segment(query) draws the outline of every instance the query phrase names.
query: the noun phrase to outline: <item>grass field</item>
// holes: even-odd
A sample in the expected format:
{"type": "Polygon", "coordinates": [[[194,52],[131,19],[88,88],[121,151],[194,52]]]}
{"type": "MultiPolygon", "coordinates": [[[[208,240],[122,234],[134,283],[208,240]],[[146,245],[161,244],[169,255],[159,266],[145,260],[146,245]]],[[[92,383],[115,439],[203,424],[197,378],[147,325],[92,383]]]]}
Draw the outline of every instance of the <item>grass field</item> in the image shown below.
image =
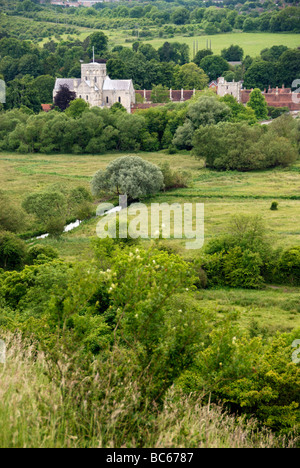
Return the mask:
{"type": "MultiPolygon", "coordinates": [[[[300,202],[299,181],[300,163],[288,169],[279,169],[266,171],[242,173],[238,172],[216,172],[203,167],[202,161],[197,160],[189,154],[183,154],[168,155],[164,153],[139,153],[140,156],[156,164],[166,160],[176,169],[181,168],[191,172],[193,181],[189,188],[160,193],[151,200],[157,202],[181,203],[194,201],[203,202],[205,206],[205,236],[206,240],[224,231],[231,217],[237,213],[260,214],[264,218],[277,245],[291,245],[300,244],[300,202]],[[279,202],[279,211],[270,211],[271,201],[279,202]]],[[[34,155],[0,154],[0,187],[19,205],[30,192],[43,190],[48,186],[59,183],[71,188],[80,185],[89,188],[89,183],[93,174],[100,168],[105,168],[107,164],[119,155],[109,154],[95,156],[87,155],[34,155]]],[[[91,220],[64,237],[73,242],[77,238],[80,243],[94,235],[97,220],[91,220]]]]}
{"type": "Polygon", "coordinates": [[[145,41],[157,49],[159,47],[167,40],[170,42],[175,42],[186,43],[190,48],[190,55],[192,55],[194,41],[198,41],[198,50],[208,47],[206,45],[207,41],[211,42],[211,47],[214,54],[220,54],[221,50],[233,44],[238,45],[244,49],[245,55],[249,55],[253,57],[259,55],[262,49],[276,45],[284,45],[293,48],[300,46],[300,34],[287,34],[265,33],[236,33],[229,33],[210,36],[189,37],[179,36],[175,36],[174,38],[166,39],[154,39],[145,41]]]}
{"type": "MultiPolygon", "coordinates": [[[[299,182],[300,162],[291,168],[248,173],[228,172],[216,172],[204,168],[202,162],[195,159],[190,154],[140,153],[140,156],[156,164],[164,160],[168,160],[173,168],[181,168],[191,171],[193,180],[192,187],[159,194],[147,201],[179,203],[194,201],[205,203],[205,242],[224,231],[231,217],[237,213],[260,214],[268,225],[273,244],[284,247],[300,244],[300,199],[299,182]],[[279,201],[279,211],[271,211],[270,207],[272,200],[279,201]]],[[[58,183],[68,187],[84,186],[88,188],[91,177],[99,168],[103,168],[120,154],[108,154],[96,156],[86,155],[19,155],[21,154],[0,154],[0,186],[18,206],[28,194],[58,183]]],[[[300,288],[292,288],[268,286],[264,291],[248,291],[236,289],[205,290],[197,295],[202,307],[222,311],[237,310],[241,316],[241,323],[259,333],[274,333],[278,330],[285,331],[300,327],[300,288]]],[[[37,242],[50,244],[59,250],[60,255],[69,260],[75,261],[92,257],[89,241],[96,236],[97,219],[92,219],[71,232],[63,235],[60,240],[45,239],[37,242]]],[[[196,257],[199,251],[187,251],[184,247],[184,240],[167,240],[166,243],[187,257],[196,257]]]]}
{"type": "MultiPolygon", "coordinates": [[[[236,44],[240,46],[244,49],[245,55],[249,55],[253,57],[259,55],[262,49],[276,45],[284,45],[290,48],[300,47],[300,35],[289,33],[253,33],[231,32],[232,33],[221,34],[210,36],[205,35],[201,36],[188,37],[179,35],[171,38],[158,38],[142,41],[150,44],[157,49],[165,42],[178,42],[187,44],[190,49],[190,57],[192,60],[193,48],[193,43],[198,41],[198,50],[203,49],[207,47],[207,41],[211,42],[212,51],[216,54],[220,54],[221,50],[228,47],[232,44],[236,44]]],[[[133,40],[132,35],[121,30],[104,30],[103,32],[108,36],[110,46],[121,45],[131,47],[131,43],[126,41],[133,40]]],[[[96,30],[78,27],[79,34],[70,36],[82,41],[96,30]]],[[[65,40],[69,37],[68,33],[61,36],[65,40]]],[[[44,39],[40,44],[44,44],[49,39],[44,39]]],[[[55,37],[51,38],[56,41],[55,37]]]]}

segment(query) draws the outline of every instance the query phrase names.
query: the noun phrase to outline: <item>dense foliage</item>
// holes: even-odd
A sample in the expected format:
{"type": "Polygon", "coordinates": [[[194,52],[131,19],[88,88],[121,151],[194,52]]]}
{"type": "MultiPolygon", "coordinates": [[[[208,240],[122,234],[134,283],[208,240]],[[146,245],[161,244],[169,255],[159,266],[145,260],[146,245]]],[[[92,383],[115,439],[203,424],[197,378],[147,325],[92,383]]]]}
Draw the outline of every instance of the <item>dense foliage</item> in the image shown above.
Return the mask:
{"type": "Polygon", "coordinates": [[[161,170],[153,164],[148,162],[137,156],[126,156],[116,159],[109,164],[105,170],[99,170],[94,176],[91,185],[93,195],[98,197],[102,194],[121,195],[127,195],[129,200],[138,200],[142,198],[153,194],[161,190],[164,186],[164,179],[161,170]]]}
{"type": "Polygon", "coordinates": [[[24,109],[19,111],[15,110],[0,114],[1,132],[2,139],[0,146],[2,151],[16,151],[22,153],[36,152],[47,153],[83,153],[100,154],[110,150],[133,151],[153,151],[166,148],[171,152],[181,149],[192,149],[196,157],[205,159],[207,166],[221,170],[235,169],[243,171],[279,166],[289,166],[299,157],[299,121],[287,115],[283,115],[267,126],[254,125],[258,120],[266,117],[267,107],[264,99],[259,90],[253,90],[247,107],[240,104],[231,96],[219,98],[212,92],[202,93],[181,104],[172,104],[140,111],[133,114],[128,114],[118,107],[110,109],[90,108],[81,100],[75,100],[65,113],[54,111],[32,115],[24,109]]]}
{"type": "MultiPolygon", "coordinates": [[[[259,422],[272,430],[290,437],[292,432],[299,433],[299,366],[291,362],[291,345],[296,333],[278,335],[268,340],[252,336],[239,326],[238,316],[229,312],[218,313],[201,308],[194,285],[198,283],[193,264],[185,262],[181,257],[161,250],[154,245],[146,248],[136,245],[127,247],[111,239],[96,240],[94,242],[95,260],[77,265],[55,258],[55,253],[30,249],[32,263],[19,271],[0,271],[0,295],[1,327],[12,331],[18,328],[22,334],[38,340],[38,347],[44,351],[48,364],[46,373],[54,384],[63,381],[64,404],[76,415],[75,432],[77,437],[88,437],[90,441],[99,429],[96,420],[102,414],[101,440],[105,447],[112,439],[115,447],[134,438],[138,445],[143,446],[153,418],[162,407],[163,402],[173,387],[176,393],[175,400],[182,399],[181,392],[210,395],[210,402],[223,402],[229,410],[258,418],[259,422]],[[108,423],[114,410],[123,407],[116,419],[118,428],[108,423]]],[[[232,231],[232,238],[241,245],[228,250],[225,270],[234,272],[231,263],[237,252],[243,252],[245,258],[231,278],[233,286],[245,286],[244,282],[235,282],[238,276],[251,279],[250,270],[253,276],[248,286],[252,287],[259,253],[266,258],[269,250],[260,221],[243,219],[236,223],[232,231]],[[253,239],[251,250],[242,250],[249,239],[253,239]]]]}

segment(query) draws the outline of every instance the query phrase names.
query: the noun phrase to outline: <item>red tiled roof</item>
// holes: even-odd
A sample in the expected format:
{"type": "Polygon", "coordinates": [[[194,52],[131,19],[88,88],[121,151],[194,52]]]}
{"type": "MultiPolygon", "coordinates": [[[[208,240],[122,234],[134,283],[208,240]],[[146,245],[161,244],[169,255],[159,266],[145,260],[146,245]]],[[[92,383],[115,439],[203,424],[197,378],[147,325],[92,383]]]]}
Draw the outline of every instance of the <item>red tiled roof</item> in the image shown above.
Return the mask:
{"type": "MultiPolygon", "coordinates": [[[[273,107],[287,107],[291,110],[300,110],[300,103],[294,102],[293,98],[294,94],[292,93],[290,88],[286,88],[274,88],[273,89],[269,88],[267,92],[262,93],[266,100],[268,106],[273,107]]],[[[241,103],[245,104],[249,101],[251,90],[246,89],[241,91],[241,103]]],[[[298,93],[297,100],[300,101],[300,96],[298,93]]]]}
{"type": "Polygon", "coordinates": [[[42,109],[44,112],[48,112],[52,109],[52,105],[50,104],[41,104],[42,109]]]}

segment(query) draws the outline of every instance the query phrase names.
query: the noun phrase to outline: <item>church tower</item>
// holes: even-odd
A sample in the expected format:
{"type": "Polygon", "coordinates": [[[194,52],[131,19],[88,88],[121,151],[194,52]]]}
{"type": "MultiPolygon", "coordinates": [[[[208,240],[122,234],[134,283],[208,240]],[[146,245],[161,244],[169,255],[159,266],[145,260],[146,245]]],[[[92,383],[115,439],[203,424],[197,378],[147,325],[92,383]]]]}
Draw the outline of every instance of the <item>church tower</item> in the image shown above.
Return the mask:
{"type": "Polygon", "coordinates": [[[86,64],[82,64],[81,69],[81,78],[82,82],[87,82],[92,88],[92,86],[96,86],[100,91],[103,87],[103,83],[107,75],[106,68],[106,63],[102,63],[92,62],[93,63],[86,64]]]}

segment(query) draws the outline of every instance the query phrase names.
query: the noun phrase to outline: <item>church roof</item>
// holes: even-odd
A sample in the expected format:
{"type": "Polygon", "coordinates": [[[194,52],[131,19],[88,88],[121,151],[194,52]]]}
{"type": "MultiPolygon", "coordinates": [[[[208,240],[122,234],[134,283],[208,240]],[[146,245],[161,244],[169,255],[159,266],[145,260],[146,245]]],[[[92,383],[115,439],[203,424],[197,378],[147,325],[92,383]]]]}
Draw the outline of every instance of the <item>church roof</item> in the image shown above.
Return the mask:
{"type": "Polygon", "coordinates": [[[116,91],[129,91],[132,83],[132,80],[112,80],[107,76],[103,84],[103,91],[115,90],[116,91]]]}
{"type": "Polygon", "coordinates": [[[80,79],[68,78],[57,78],[55,84],[55,90],[58,92],[61,86],[66,86],[68,87],[70,91],[74,91],[74,80],[78,81],[77,82],[77,84],[79,84],[81,80],[80,79]]]}

